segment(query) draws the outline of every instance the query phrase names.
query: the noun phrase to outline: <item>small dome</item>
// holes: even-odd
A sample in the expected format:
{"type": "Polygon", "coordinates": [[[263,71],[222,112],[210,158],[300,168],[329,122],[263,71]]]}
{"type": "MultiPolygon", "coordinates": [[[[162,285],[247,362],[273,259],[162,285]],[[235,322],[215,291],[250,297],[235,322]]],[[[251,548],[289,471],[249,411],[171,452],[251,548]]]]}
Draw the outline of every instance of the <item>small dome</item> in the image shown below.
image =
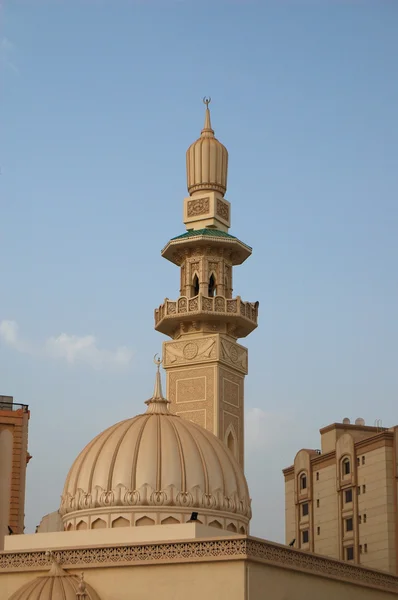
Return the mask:
{"type": "Polygon", "coordinates": [[[196,191],[208,190],[219,192],[224,195],[227,188],[228,154],[227,149],[214,137],[214,131],[211,126],[210,113],[208,106],[209,100],[205,100],[206,106],[206,110],[204,127],[199,138],[189,147],[186,154],[187,176],[187,183],[188,191],[191,196],[196,191]]]}
{"type": "Polygon", "coordinates": [[[83,577],[79,578],[68,573],[60,567],[60,566],[53,558],[53,564],[49,572],[46,576],[41,576],[34,579],[23,586],[12,595],[9,600],[79,600],[79,598],[86,600],[100,600],[99,596],[91,586],[84,582],[83,577]]]}
{"type": "Polygon", "coordinates": [[[60,512],[65,530],[158,524],[182,523],[188,521],[192,511],[199,512],[198,520],[205,524],[246,533],[251,515],[251,505],[246,480],[242,469],[228,448],[212,433],[197,425],[171,413],[168,409],[168,401],[163,398],[158,371],[154,395],[147,403],[147,412],[114,425],[100,434],[89,443],[76,459],[67,476],[61,500],[60,512]]]}

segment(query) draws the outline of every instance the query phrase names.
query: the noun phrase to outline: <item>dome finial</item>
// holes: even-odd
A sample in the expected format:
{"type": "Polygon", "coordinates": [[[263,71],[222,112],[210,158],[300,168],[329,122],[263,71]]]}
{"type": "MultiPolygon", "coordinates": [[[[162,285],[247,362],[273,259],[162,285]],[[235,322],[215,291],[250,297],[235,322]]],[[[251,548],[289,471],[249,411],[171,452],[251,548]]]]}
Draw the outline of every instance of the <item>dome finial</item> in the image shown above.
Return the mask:
{"type": "Polygon", "coordinates": [[[203,99],[203,103],[206,105],[205,118],[204,127],[201,133],[201,137],[214,137],[214,131],[211,126],[211,121],[210,114],[209,105],[211,101],[211,97],[206,97],[206,95],[203,99]]]}
{"type": "Polygon", "coordinates": [[[147,413],[151,413],[164,414],[168,412],[167,404],[169,404],[168,400],[164,398],[162,390],[161,376],[160,371],[160,366],[163,362],[159,357],[158,359],[158,354],[155,354],[153,359],[157,367],[154,390],[152,398],[145,402],[148,406],[147,413]]]}
{"type": "Polygon", "coordinates": [[[78,587],[76,594],[76,598],[82,600],[86,600],[87,596],[86,584],[84,580],[84,573],[82,572],[79,578],[79,582],[78,587]]]}

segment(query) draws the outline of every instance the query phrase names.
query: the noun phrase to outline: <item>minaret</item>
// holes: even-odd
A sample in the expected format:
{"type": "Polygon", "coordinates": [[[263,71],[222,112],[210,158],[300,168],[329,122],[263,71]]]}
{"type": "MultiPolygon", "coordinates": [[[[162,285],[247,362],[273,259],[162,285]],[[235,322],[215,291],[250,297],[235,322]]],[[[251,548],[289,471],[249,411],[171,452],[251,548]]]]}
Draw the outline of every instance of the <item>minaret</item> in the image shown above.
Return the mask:
{"type": "Polygon", "coordinates": [[[167,398],[171,402],[170,411],[196,423],[211,431],[225,442],[243,467],[244,463],[244,378],[248,371],[248,354],[246,348],[237,343],[238,338],[246,337],[257,327],[258,303],[243,302],[240,296],[233,297],[233,267],[242,264],[251,254],[251,248],[229,233],[231,206],[224,196],[227,186],[228,151],[215,137],[211,124],[209,105],[210,99],[203,99],[206,106],[204,127],[198,140],[189,147],[186,157],[188,197],[184,199],[184,222],[187,232],[170,240],[160,254],[180,268],[180,293],[177,300],[166,300],[155,312],[155,329],[169,336],[172,340],[163,343],[163,366],[166,371],[167,398]]]}

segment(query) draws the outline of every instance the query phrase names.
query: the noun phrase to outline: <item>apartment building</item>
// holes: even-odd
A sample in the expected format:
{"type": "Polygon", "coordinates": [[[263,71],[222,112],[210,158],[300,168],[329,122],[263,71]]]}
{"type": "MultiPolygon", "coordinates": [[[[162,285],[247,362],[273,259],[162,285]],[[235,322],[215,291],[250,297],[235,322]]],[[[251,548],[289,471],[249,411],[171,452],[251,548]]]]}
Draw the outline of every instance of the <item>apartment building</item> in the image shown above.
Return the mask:
{"type": "Polygon", "coordinates": [[[303,449],[297,453],[293,465],[283,470],[285,481],[285,523],[286,543],[298,548],[330,557],[353,562],[371,568],[398,574],[397,551],[398,530],[397,523],[397,426],[390,428],[380,427],[380,422],[368,427],[362,419],[357,419],[353,425],[347,417],[342,423],[334,423],[320,430],[321,450],[303,449]]]}
{"type": "Polygon", "coordinates": [[[12,396],[0,396],[0,550],[2,550],[5,535],[23,533],[24,525],[25,489],[26,467],[30,457],[27,450],[29,413],[28,406],[14,403],[12,396]]]}

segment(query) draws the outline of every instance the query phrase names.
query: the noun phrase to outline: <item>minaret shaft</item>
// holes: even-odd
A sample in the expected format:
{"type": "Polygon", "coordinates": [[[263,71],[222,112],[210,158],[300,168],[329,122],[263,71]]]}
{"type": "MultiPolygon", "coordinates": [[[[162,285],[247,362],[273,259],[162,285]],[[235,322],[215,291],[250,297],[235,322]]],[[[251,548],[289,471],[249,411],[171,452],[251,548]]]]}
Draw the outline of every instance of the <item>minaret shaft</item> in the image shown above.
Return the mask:
{"type": "Polygon", "coordinates": [[[180,297],[176,300],[166,300],[155,312],[155,328],[173,339],[163,343],[163,366],[166,371],[166,396],[170,403],[170,411],[211,431],[225,443],[243,467],[244,463],[244,378],[247,373],[248,353],[246,348],[237,343],[237,339],[248,335],[257,327],[258,303],[243,302],[240,296],[233,297],[233,268],[243,263],[251,254],[251,248],[228,233],[230,222],[230,204],[224,197],[227,186],[228,151],[214,136],[207,105],[204,126],[200,138],[187,150],[187,180],[189,197],[184,199],[184,222],[188,232],[170,240],[161,255],[180,267],[180,297]]]}

